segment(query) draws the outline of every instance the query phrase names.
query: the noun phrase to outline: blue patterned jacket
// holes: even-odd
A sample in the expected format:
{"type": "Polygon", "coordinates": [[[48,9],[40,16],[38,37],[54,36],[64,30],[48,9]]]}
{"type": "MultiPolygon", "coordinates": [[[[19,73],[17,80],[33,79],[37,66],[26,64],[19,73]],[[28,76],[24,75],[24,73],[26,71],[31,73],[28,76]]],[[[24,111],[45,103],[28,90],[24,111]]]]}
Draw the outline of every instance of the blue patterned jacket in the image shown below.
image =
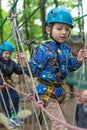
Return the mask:
{"type": "MultiPolygon", "coordinates": [[[[36,47],[36,48],[33,55],[32,56],[30,60],[30,65],[33,75],[37,76],[39,78],[44,81],[44,80],[47,81],[53,81],[51,82],[57,81],[58,83],[62,81],[64,79],[65,79],[69,71],[70,72],[77,70],[81,65],[81,63],[77,61],[77,59],[76,58],[72,56],[71,49],[66,43],[58,43],[60,44],[50,41],[48,41],[38,47],[36,47]],[[59,70],[61,72],[62,76],[59,76],[58,74],[59,70]]],[[[43,95],[43,91],[41,90],[46,90],[43,88],[48,86],[40,84],[37,87],[37,89],[38,93],[42,93],[43,95]]]]}

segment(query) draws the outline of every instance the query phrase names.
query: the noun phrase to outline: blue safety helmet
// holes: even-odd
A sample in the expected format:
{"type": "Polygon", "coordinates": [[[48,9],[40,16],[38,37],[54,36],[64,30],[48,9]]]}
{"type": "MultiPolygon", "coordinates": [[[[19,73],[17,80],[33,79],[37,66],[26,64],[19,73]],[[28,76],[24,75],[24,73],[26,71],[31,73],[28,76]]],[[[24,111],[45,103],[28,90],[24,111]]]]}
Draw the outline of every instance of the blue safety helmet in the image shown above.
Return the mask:
{"type": "Polygon", "coordinates": [[[47,24],[53,23],[57,22],[55,23],[60,23],[69,24],[72,29],[73,27],[73,19],[71,14],[67,9],[60,7],[62,8],[57,8],[57,7],[53,9],[48,13],[48,14],[46,18],[45,24],[47,27],[47,24]]]}
{"type": "Polygon", "coordinates": [[[5,51],[13,52],[14,50],[14,46],[11,42],[5,41],[7,42],[3,42],[0,46],[0,49],[2,52],[5,51]]]}

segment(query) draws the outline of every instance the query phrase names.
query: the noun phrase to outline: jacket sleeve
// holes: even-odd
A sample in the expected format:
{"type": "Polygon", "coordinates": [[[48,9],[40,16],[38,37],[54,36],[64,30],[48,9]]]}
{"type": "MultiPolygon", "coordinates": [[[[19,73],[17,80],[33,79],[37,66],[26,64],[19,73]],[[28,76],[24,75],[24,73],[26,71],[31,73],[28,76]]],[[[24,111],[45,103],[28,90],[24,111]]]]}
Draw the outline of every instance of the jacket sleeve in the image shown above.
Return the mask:
{"type": "Polygon", "coordinates": [[[80,68],[82,64],[82,62],[79,62],[76,57],[73,56],[71,52],[71,49],[69,49],[69,55],[68,59],[69,57],[68,62],[68,70],[71,72],[76,70],[80,68]]]}
{"type": "Polygon", "coordinates": [[[14,66],[14,68],[13,68],[15,73],[19,75],[22,74],[23,74],[22,69],[20,65],[15,63],[16,62],[13,62],[14,66]]]}

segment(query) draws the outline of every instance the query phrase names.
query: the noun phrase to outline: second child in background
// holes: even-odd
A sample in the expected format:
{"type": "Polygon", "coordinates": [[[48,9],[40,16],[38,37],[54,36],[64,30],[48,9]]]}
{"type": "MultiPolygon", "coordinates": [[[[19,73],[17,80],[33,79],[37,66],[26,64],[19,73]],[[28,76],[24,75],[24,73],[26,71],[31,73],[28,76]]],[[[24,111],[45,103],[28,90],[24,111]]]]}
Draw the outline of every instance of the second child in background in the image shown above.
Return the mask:
{"type": "Polygon", "coordinates": [[[3,79],[4,77],[4,79],[7,83],[13,87],[15,87],[15,85],[12,78],[12,74],[14,73],[18,75],[21,75],[22,74],[22,70],[20,66],[15,63],[11,58],[11,56],[14,51],[14,45],[10,42],[7,41],[7,42],[2,43],[0,46],[0,72],[1,70],[0,77],[0,92],[1,90],[0,97],[0,102],[5,114],[10,122],[9,121],[9,126],[10,128],[14,128],[18,126],[22,126],[23,124],[22,120],[20,120],[17,116],[19,108],[19,96],[15,90],[11,88],[10,88],[7,86],[6,86],[8,90],[8,91],[7,93],[6,89],[3,85],[3,79]],[[10,100],[8,94],[9,91],[9,94],[12,101],[14,108],[14,109],[12,108],[11,108],[10,104],[10,100]],[[5,106],[4,104],[5,101],[5,106]],[[6,109],[5,107],[6,104],[6,109]],[[3,75],[3,77],[1,76],[3,75]],[[3,95],[3,97],[1,96],[3,95]],[[3,101],[4,99],[4,103],[3,101]],[[7,108],[7,112],[6,110],[7,108]],[[15,111],[13,110],[15,109],[15,111]],[[2,75],[1,74],[2,72],[2,75]],[[2,95],[1,94],[2,92],[2,95]]]}

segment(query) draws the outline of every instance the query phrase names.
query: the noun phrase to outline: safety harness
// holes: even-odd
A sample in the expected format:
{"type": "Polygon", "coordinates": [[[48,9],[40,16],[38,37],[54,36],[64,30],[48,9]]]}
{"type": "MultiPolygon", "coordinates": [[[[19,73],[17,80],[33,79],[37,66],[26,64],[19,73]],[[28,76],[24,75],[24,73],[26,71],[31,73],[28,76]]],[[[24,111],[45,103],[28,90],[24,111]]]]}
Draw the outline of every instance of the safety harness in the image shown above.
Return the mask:
{"type": "MultiPolygon", "coordinates": [[[[57,82],[52,82],[44,81],[40,79],[38,79],[38,82],[41,84],[43,84],[48,86],[46,90],[45,94],[41,95],[42,100],[44,103],[44,108],[46,106],[50,98],[53,98],[57,100],[59,102],[57,103],[62,103],[65,98],[65,94],[67,94],[65,92],[66,88],[64,84],[64,82],[59,83],[57,82]],[[61,86],[62,87],[64,91],[61,97],[59,98],[57,97],[53,90],[54,90],[55,87],[60,87],[61,86]]],[[[43,123],[43,118],[41,110],[40,111],[39,118],[38,116],[41,126],[43,123]]]]}
{"type": "MultiPolygon", "coordinates": [[[[9,85],[14,86],[14,83],[10,76],[6,76],[4,77],[5,83],[6,81],[9,85]]],[[[4,83],[3,82],[3,81],[1,77],[0,78],[0,82],[4,83]]]]}
{"type": "Polygon", "coordinates": [[[44,81],[40,79],[38,79],[38,82],[41,84],[47,85],[48,86],[46,90],[45,94],[42,95],[42,100],[43,100],[45,104],[46,106],[46,104],[50,98],[54,98],[54,99],[58,100],[59,104],[60,103],[64,100],[65,96],[65,92],[66,88],[64,84],[64,81],[60,82],[62,83],[55,82],[57,81],[53,82],[49,81],[44,81]],[[57,87],[62,87],[64,91],[61,97],[59,99],[54,92],[54,88],[56,87],[59,88],[57,87]]]}

